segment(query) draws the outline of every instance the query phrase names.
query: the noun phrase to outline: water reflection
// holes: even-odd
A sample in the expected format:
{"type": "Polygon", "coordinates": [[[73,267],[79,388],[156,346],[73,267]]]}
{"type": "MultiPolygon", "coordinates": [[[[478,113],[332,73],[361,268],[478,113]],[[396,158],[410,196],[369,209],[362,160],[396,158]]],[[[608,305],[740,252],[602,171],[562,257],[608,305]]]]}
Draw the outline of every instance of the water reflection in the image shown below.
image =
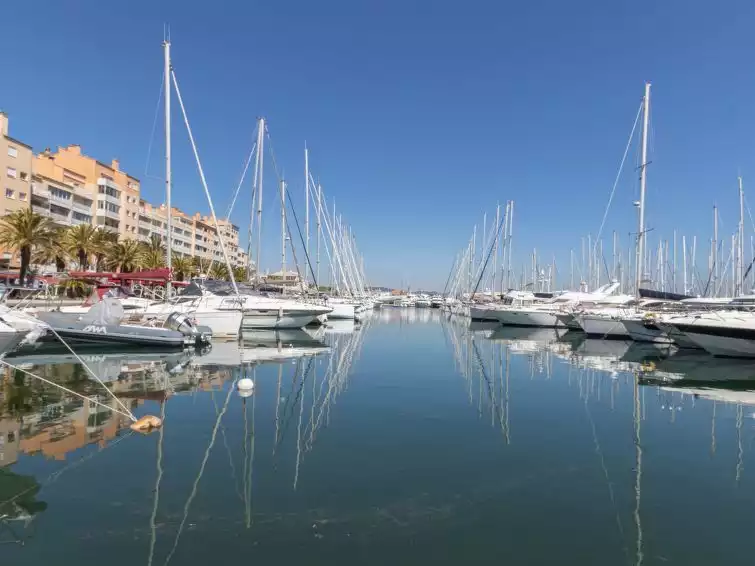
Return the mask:
{"type": "MultiPolygon", "coordinates": [[[[248,560],[320,563],[351,562],[355,551],[366,557],[364,563],[387,563],[399,549],[406,563],[470,564],[507,553],[515,563],[690,564],[749,563],[747,529],[753,515],[749,488],[755,476],[749,463],[755,364],[704,360],[693,354],[616,342],[590,341],[575,333],[471,325],[437,311],[389,308],[357,324],[340,322],[315,331],[261,333],[187,357],[158,357],[154,354],[87,353],[87,361],[108,376],[108,385],[138,413],[163,416],[167,425],[147,438],[130,434],[121,420],[84,401],[9,371],[3,375],[1,432],[7,459],[0,473],[0,542],[9,524],[17,540],[29,541],[32,532],[45,533],[25,546],[5,546],[9,564],[37,564],[63,556],[72,563],[85,563],[107,551],[110,564],[203,564],[222,553],[228,564],[248,560]],[[235,386],[242,377],[254,380],[254,394],[243,397],[235,386]],[[689,537],[703,515],[712,537],[689,537]]],[[[69,358],[33,358],[13,362],[108,403],[107,398],[69,358]]]]}

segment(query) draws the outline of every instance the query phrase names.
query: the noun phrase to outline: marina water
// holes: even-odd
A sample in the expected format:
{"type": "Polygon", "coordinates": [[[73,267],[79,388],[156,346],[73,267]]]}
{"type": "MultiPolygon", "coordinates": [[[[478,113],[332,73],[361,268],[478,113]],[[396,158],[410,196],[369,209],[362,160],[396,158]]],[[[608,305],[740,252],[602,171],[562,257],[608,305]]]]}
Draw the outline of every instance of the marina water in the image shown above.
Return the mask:
{"type": "MultiPolygon", "coordinates": [[[[313,333],[260,333],[198,355],[100,351],[82,355],[137,415],[162,415],[166,426],[146,437],[129,431],[127,419],[9,370],[3,374],[0,467],[0,562],[11,565],[106,563],[110,566],[142,564],[272,563],[341,564],[752,564],[751,526],[755,517],[755,462],[752,449],[755,363],[711,360],[617,341],[589,341],[578,335],[550,330],[496,328],[429,309],[383,307],[357,326],[350,322],[313,333]],[[256,383],[252,396],[240,396],[233,383],[244,376],[256,383]]],[[[14,362],[60,384],[108,402],[78,364],[57,353],[46,353],[14,362]]]]}

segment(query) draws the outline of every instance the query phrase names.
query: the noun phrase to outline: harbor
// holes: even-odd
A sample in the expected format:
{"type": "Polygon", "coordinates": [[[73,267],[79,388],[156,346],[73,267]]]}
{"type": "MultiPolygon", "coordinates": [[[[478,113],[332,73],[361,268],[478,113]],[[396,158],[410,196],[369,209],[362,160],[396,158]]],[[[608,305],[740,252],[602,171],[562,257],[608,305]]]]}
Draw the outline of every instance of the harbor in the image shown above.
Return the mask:
{"type": "MultiPolygon", "coordinates": [[[[160,414],[166,426],[146,437],[130,431],[128,418],[11,371],[3,376],[0,510],[3,559],[20,566],[55,559],[64,564],[89,562],[106,549],[118,549],[108,559],[110,564],[161,563],[201,564],[220,551],[233,563],[248,559],[325,562],[334,554],[365,553],[365,562],[379,564],[399,552],[406,559],[452,564],[468,555],[471,544],[482,557],[505,553],[521,564],[558,560],[642,564],[750,563],[746,529],[754,510],[747,489],[755,482],[752,442],[755,366],[745,360],[702,366],[695,355],[659,353],[627,342],[594,340],[553,329],[507,328],[464,322],[437,309],[390,308],[373,312],[365,321],[293,336],[258,335],[228,346],[221,357],[208,353],[81,353],[110,389],[138,415],[160,414]],[[688,538],[700,513],[715,525],[716,536],[688,538]],[[246,397],[234,384],[245,377],[255,380],[254,394],[246,397]],[[552,542],[549,546],[522,534],[534,529],[552,542]]],[[[58,351],[8,357],[8,362],[116,407],[69,354],[58,351]]]]}
{"type": "Polygon", "coordinates": [[[76,4],[16,2],[0,7],[6,61],[0,109],[0,561],[7,565],[205,566],[208,562],[325,565],[523,565],[748,566],[754,561],[749,528],[755,517],[755,221],[750,204],[755,184],[755,77],[749,70],[755,6],[741,0],[716,6],[676,1],[627,5],[592,1],[529,3],[268,3],[135,0],[115,7],[85,0],[76,4]]]}

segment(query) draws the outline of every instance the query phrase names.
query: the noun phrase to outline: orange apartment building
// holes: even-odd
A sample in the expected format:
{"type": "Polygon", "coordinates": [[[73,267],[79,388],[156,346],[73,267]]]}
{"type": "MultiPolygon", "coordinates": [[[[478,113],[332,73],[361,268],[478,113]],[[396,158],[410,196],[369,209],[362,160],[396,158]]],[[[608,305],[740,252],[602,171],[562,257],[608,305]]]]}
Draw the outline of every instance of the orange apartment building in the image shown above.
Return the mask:
{"type": "MultiPolygon", "coordinates": [[[[9,120],[6,113],[0,111],[0,171],[1,189],[0,215],[5,215],[30,206],[32,187],[32,162],[33,154],[31,146],[11,137],[9,133],[9,120]]],[[[8,250],[0,250],[0,267],[6,268],[17,263],[18,259],[8,250]]]]}
{"type": "MultiPolygon", "coordinates": [[[[122,238],[148,241],[155,233],[165,240],[167,235],[167,210],[165,205],[155,206],[140,198],[141,187],[138,179],[121,170],[118,159],[113,159],[109,165],[82,153],[81,146],[74,144],[59,148],[54,153],[49,148],[34,156],[32,147],[8,136],[8,116],[0,111],[0,177],[3,182],[0,216],[11,213],[21,208],[31,207],[34,212],[46,216],[59,225],[66,226],[89,224],[117,233],[122,238]]],[[[192,217],[176,207],[172,211],[173,229],[172,239],[174,252],[199,257],[205,260],[223,261],[218,235],[212,219],[196,213],[192,217]]],[[[239,247],[239,229],[228,220],[218,220],[220,229],[226,243],[230,261],[235,266],[246,266],[248,262],[247,254],[239,247]]],[[[0,249],[0,268],[18,267],[18,258],[7,251],[0,249]]]]}

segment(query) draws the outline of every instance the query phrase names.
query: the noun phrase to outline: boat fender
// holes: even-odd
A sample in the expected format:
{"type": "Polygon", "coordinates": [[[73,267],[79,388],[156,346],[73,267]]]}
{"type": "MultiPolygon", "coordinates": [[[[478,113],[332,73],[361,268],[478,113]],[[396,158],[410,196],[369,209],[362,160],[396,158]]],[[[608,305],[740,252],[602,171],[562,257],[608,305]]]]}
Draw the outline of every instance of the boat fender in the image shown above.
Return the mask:
{"type": "Polygon", "coordinates": [[[146,434],[150,433],[152,430],[160,428],[162,425],[162,420],[155,416],[149,415],[145,415],[130,425],[130,428],[135,431],[146,434]]]}
{"type": "Polygon", "coordinates": [[[246,398],[251,396],[254,392],[255,385],[253,380],[249,378],[241,378],[237,383],[237,389],[239,394],[242,398],[246,398]]]}

